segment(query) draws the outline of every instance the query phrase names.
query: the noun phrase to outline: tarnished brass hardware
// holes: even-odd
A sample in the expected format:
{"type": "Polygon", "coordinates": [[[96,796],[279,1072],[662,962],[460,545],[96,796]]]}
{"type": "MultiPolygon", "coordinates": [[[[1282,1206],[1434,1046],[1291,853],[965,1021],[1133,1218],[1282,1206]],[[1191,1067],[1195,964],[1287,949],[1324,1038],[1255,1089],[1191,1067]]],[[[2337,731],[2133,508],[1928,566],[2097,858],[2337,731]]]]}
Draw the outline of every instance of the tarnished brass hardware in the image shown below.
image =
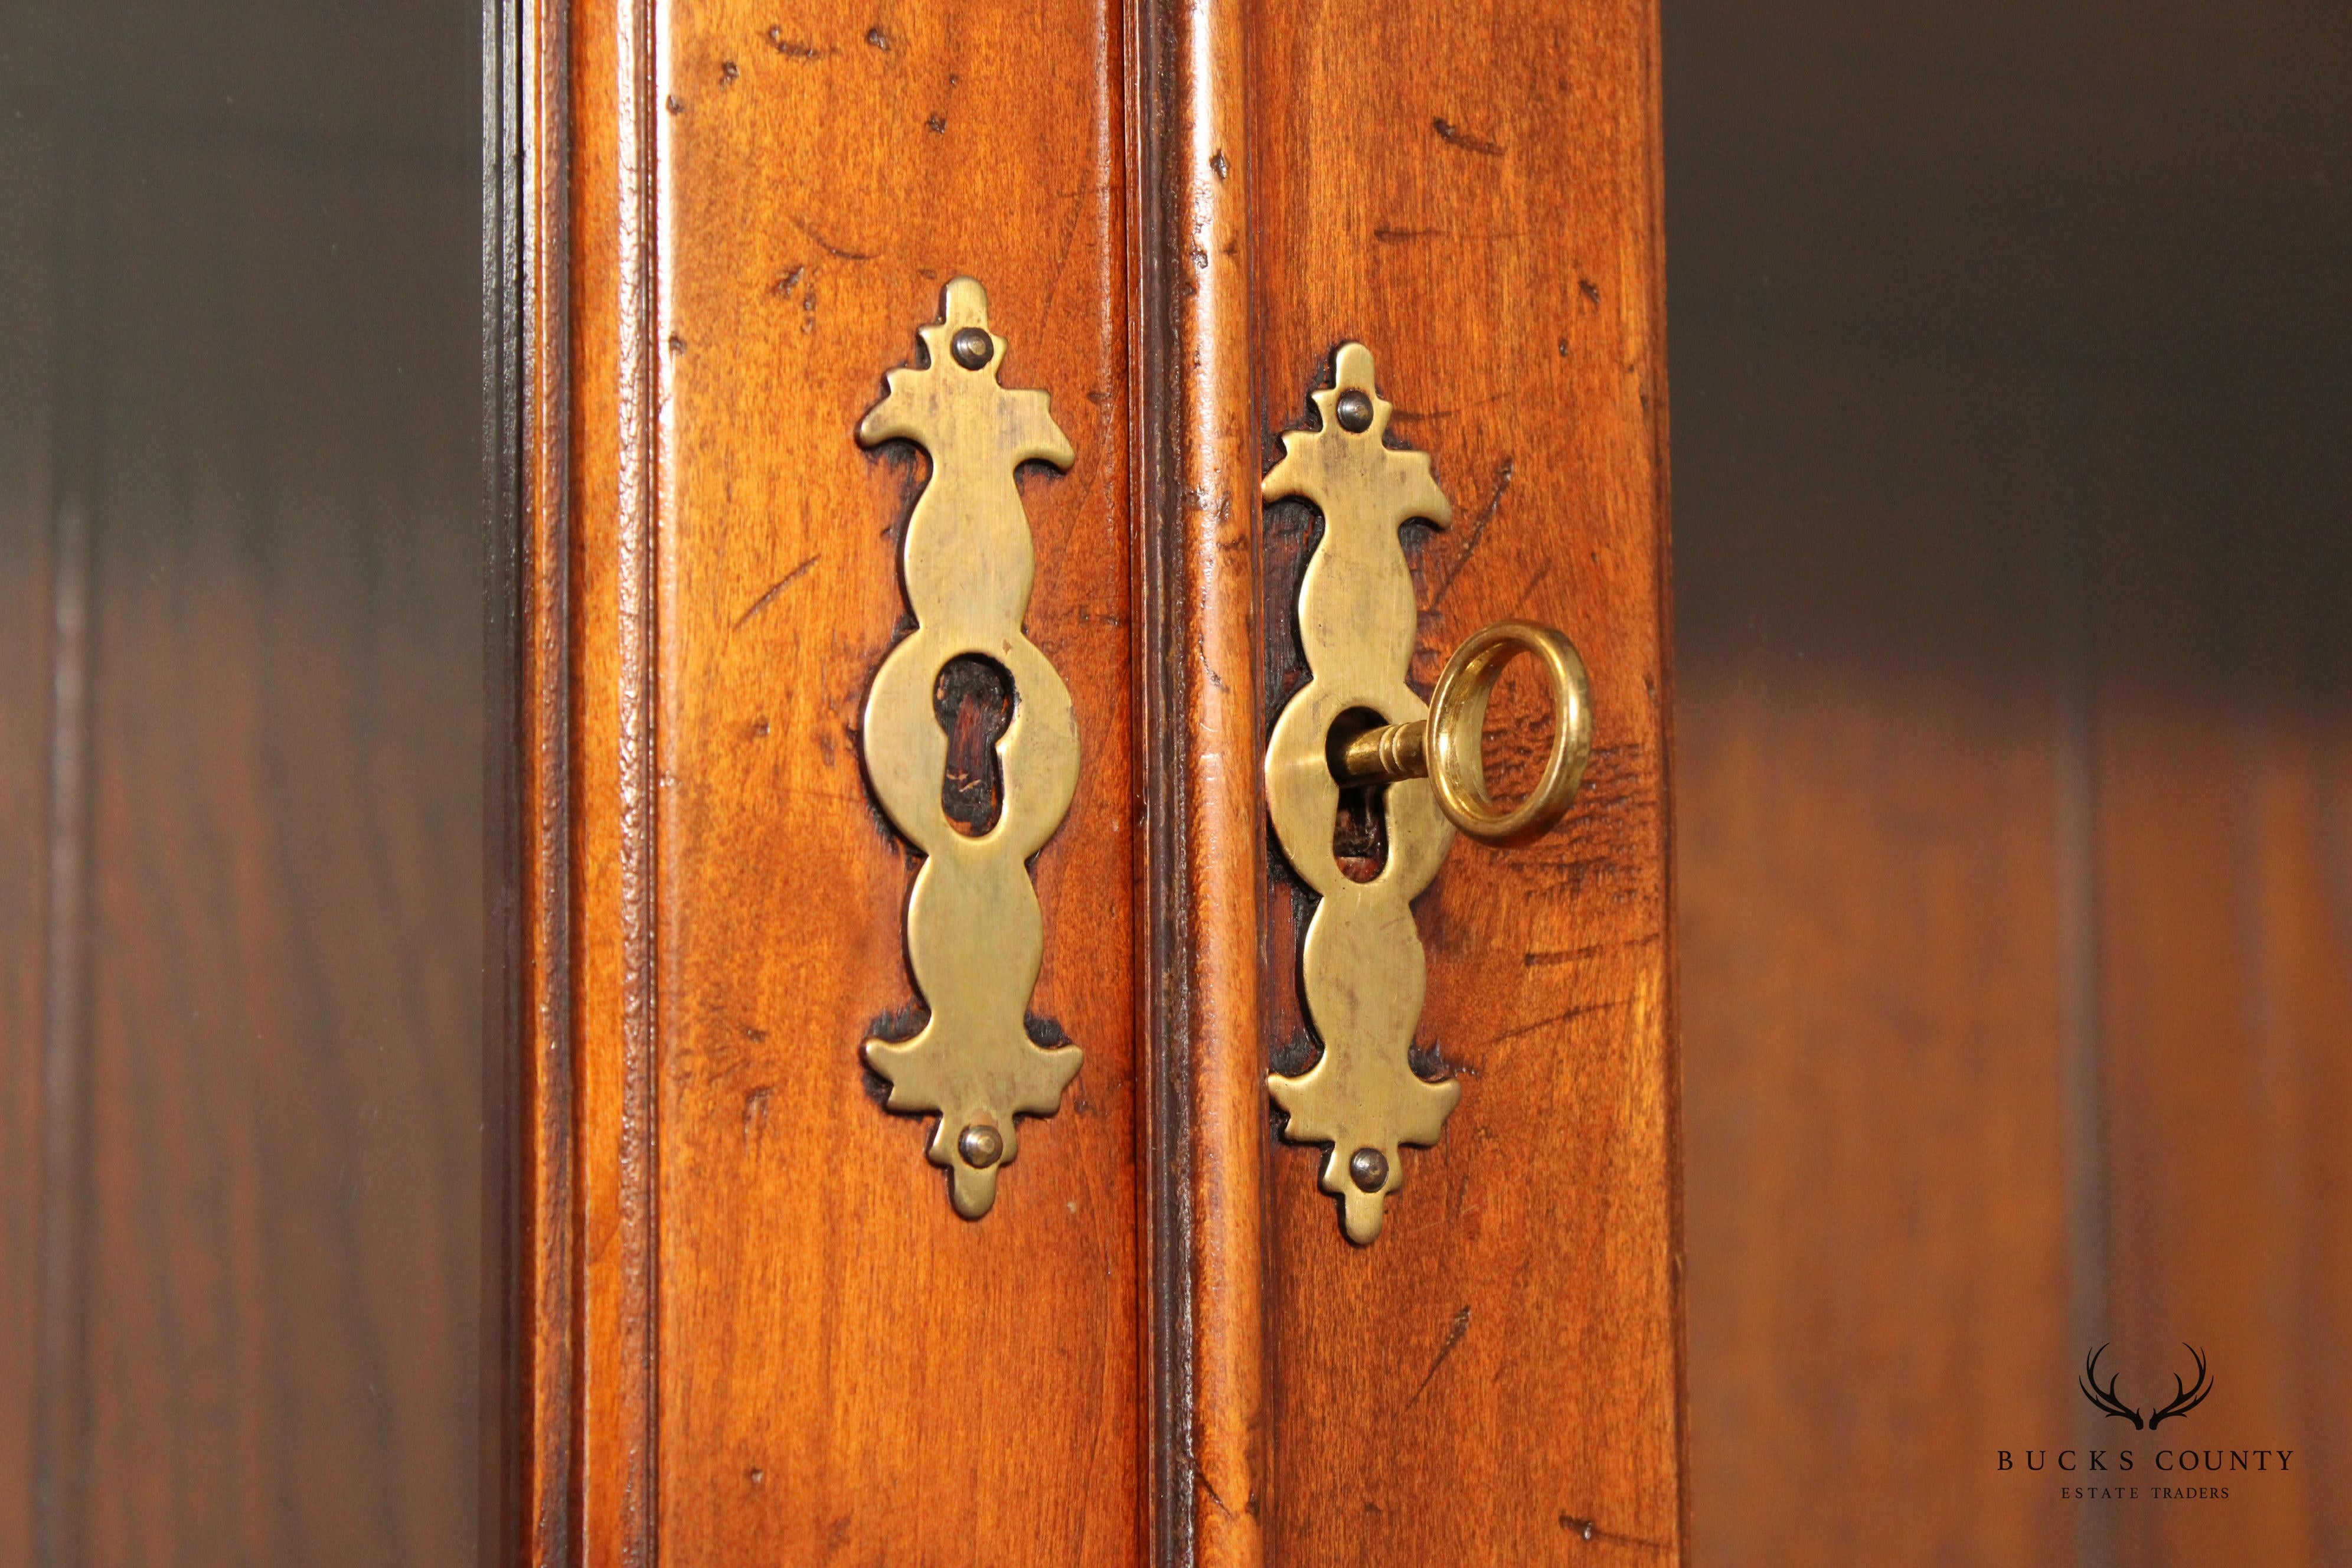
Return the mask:
{"type": "Polygon", "coordinates": [[[1588,761],[1591,742],[1590,685],[1580,657],[1566,637],[1553,628],[1518,620],[1492,624],[1465,641],[1447,662],[1432,694],[1429,719],[1372,728],[1349,738],[1333,754],[1333,773],[1345,784],[1429,778],[1439,810],[1461,831],[1490,846],[1509,847],[1528,843],[1555,826],[1573,801],[1588,761]],[[1553,697],[1553,740],[1542,774],[1525,800],[1507,810],[1496,806],[1486,794],[1482,751],[1484,722],[1491,693],[1507,662],[1524,651],[1542,664],[1553,697]]]}
{"type": "Polygon", "coordinates": [[[959,277],[945,287],[940,321],[919,329],[929,363],[887,373],[886,394],[856,427],[861,446],[910,439],[929,452],[933,471],[907,523],[903,559],[905,591],[919,625],[882,661],[866,699],[862,745],[872,788],[896,828],[927,856],[910,892],[906,920],[909,967],[930,1016],[909,1041],[866,1040],[863,1059],[891,1085],[890,1110],[939,1115],[927,1158],[949,1170],[955,1212],[975,1220],[992,1206],[999,1172],[1017,1156],[1017,1115],[1052,1115],[1083,1059],[1077,1047],[1041,1047],[1028,1037],[1024,1016],[1043,956],[1043,918],[1025,865],[1059,826],[1074,797],[1080,753],[1068,689],[1022,629],[1034,580],[1034,546],[1014,476],[1020,463],[1038,458],[1067,470],[1075,453],[1051,416],[1047,393],[999,385],[1004,342],[988,331],[988,297],[976,280],[959,277]],[[933,689],[945,665],[966,655],[992,660],[1012,677],[1015,709],[998,746],[1003,800],[995,826],[975,837],[958,831],[941,805],[948,743],[933,708],[933,689]]]}
{"type": "Polygon", "coordinates": [[[1384,443],[1392,406],[1378,395],[1370,351],[1353,342],[1337,351],[1332,388],[1312,394],[1320,428],[1284,433],[1285,455],[1262,483],[1265,501],[1300,496],[1320,509],[1326,526],[1299,586],[1298,629],[1312,677],[1281,710],[1269,738],[1265,766],[1269,814],[1285,858],[1320,899],[1303,940],[1301,982],[1322,1055],[1304,1074],[1268,1076],[1268,1092],[1288,1117],[1288,1141],[1328,1145],[1318,1184],[1340,1200],[1343,1233],[1360,1246],[1380,1235],[1387,1195],[1402,1186],[1400,1145],[1433,1145],[1462,1091],[1457,1081],[1427,1082],[1413,1072],[1409,1057],[1426,988],[1426,962],[1409,907],[1435,874],[1457,826],[1491,844],[1521,844],[1556,825],[1576,791],[1591,748],[1590,683],[1575,649],[1559,632],[1521,622],[1499,622],[1468,639],[1449,662],[1427,706],[1405,681],[1416,642],[1418,609],[1398,530],[1413,519],[1445,527],[1452,514],[1425,456],[1384,443]],[[1543,664],[1554,696],[1554,740],[1541,781],[1527,800],[1505,811],[1487,797],[1481,749],[1487,702],[1506,663],[1525,652],[1543,664]],[[1370,881],[1353,881],[1339,867],[1332,838],[1343,784],[1385,780],[1386,861],[1370,881]]]}

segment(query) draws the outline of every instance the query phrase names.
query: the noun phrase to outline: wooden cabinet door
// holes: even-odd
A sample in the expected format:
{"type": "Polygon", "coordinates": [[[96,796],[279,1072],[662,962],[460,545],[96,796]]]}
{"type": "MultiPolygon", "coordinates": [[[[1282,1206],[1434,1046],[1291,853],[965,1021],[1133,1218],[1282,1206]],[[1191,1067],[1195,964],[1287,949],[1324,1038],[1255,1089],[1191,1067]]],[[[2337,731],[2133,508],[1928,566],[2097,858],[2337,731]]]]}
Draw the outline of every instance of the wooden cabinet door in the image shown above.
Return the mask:
{"type": "MultiPolygon", "coordinates": [[[[1579,0],[1547,10],[1148,0],[763,7],[729,0],[526,1],[499,24],[491,263],[510,705],[511,997],[502,1558],[544,1563],[1370,1563],[1679,1561],[1683,1548],[1677,1109],[1668,855],[1665,441],[1654,11],[1641,0],[1579,0]],[[1558,832],[1520,850],[1457,844],[1413,912],[1430,971],[1415,1065],[1464,1090],[1437,1145],[1409,1151],[1378,1242],[1352,1246],[1317,1182],[1324,1151],[1283,1142],[1265,1081],[1317,1049],[1299,1001],[1298,932],[1315,900],[1272,847],[1260,774],[1268,722],[1305,674],[1293,626],[1313,510],[1259,503],[1260,482],[1351,339],[1377,354],[1391,444],[1430,454],[1453,526],[1409,530],[1422,690],[1465,635],[1507,616],[1563,627],[1591,669],[1596,730],[1583,795],[1558,832]],[[1019,492],[1036,561],[1023,630],[1069,689],[1082,757],[1067,816],[1031,865],[1045,940],[1028,1031],[1085,1053],[1054,1115],[1028,1120],[986,1215],[959,1217],[920,1118],[890,1114],[860,1042],[909,1035],[925,1012],[907,956],[908,889],[923,858],[879,808],[862,753],[866,694],[912,622],[899,561],[909,514],[937,466],[908,442],[861,447],[856,431],[960,275],[985,285],[1003,386],[1044,391],[1071,460],[1024,468],[1019,492]]],[[[984,795],[1001,711],[942,687],[950,768],[984,795]]],[[[1534,742],[1501,708],[1496,765],[1534,742]]]]}

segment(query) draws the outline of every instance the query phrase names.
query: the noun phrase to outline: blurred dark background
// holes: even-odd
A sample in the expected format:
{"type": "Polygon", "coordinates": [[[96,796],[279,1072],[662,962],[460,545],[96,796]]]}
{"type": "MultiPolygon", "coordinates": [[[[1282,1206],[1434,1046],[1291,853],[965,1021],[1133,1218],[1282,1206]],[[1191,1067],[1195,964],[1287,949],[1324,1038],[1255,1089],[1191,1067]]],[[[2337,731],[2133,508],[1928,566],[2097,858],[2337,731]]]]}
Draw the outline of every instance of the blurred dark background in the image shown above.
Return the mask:
{"type": "Polygon", "coordinates": [[[462,0],[252,0],[199,6],[160,0],[37,0],[0,8],[0,1563],[458,1564],[473,1559],[478,1485],[483,728],[478,6],[462,0]]]}
{"type": "Polygon", "coordinates": [[[1695,1560],[1706,1568],[1776,1564],[2339,1564],[2352,1563],[2352,11],[2341,5],[2000,0],[1883,5],[1664,0],[1678,673],[1677,733],[1695,1560]],[[2173,1446],[2297,1450],[2289,1476],[2226,1476],[2227,1502],[2062,1500],[2056,1475],[1998,1471],[1998,1450],[2173,1446]],[[2075,1389],[2085,1353],[2112,1340],[2102,1367],[2143,1407],[2169,1397],[2194,1342],[2213,1369],[2210,1399],[2157,1435],[2101,1418],[2075,1389]]]}

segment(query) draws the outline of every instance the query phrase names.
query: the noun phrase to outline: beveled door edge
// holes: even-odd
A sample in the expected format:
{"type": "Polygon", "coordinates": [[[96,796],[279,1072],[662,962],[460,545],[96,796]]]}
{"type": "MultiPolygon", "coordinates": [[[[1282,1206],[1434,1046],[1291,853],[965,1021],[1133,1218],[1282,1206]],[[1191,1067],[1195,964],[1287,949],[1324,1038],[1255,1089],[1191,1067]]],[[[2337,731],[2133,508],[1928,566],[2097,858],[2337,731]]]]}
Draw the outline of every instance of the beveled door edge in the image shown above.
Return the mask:
{"type": "Polygon", "coordinates": [[[568,9],[560,0],[484,0],[482,218],[487,661],[483,1008],[483,1088],[478,1560],[484,1568],[572,1563],[578,1539],[572,1523],[574,1236],[570,916],[571,881],[569,607],[568,9]]]}
{"type": "Polygon", "coordinates": [[[1142,1159],[1147,1175],[1148,1558],[1161,1568],[1261,1563],[1265,1503],[1261,941],[1265,861],[1255,766],[1212,766],[1213,759],[1255,758],[1258,742],[1259,516],[1252,368],[1244,29],[1240,0],[1128,0],[1130,294],[1134,331],[1137,745],[1143,808],[1138,1036],[1146,1058],[1142,1159]]]}

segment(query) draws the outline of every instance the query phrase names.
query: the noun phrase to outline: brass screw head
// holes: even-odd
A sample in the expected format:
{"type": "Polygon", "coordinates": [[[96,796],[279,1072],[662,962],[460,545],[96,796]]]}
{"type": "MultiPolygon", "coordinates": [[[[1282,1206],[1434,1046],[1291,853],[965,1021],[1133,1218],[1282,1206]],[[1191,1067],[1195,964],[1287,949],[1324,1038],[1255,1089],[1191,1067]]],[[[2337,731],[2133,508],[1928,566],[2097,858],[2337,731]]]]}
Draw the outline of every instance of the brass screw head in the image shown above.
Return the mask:
{"type": "Polygon", "coordinates": [[[994,353],[993,342],[989,332],[978,327],[967,327],[958,331],[950,341],[951,356],[966,370],[978,371],[989,363],[994,353]]]}
{"type": "Polygon", "coordinates": [[[1002,1156],[1003,1148],[1003,1135],[995,1127],[983,1123],[973,1123],[963,1130],[958,1140],[958,1151],[966,1163],[974,1169],[985,1169],[994,1165],[1002,1156]]]}
{"type": "Polygon", "coordinates": [[[1361,390],[1351,388],[1342,392],[1335,403],[1335,413],[1338,422],[1343,429],[1350,433],[1363,433],[1371,422],[1373,411],[1370,398],[1361,390]]]}
{"type": "Polygon", "coordinates": [[[1368,1194],[1381,1190],[1385,1184],[1388,1174],[1388,1160],[1379,1149],[1367,1147],[1357,1150],[1349,1159],[1349,1166],[1350,1176],[1359,1189],[1368,1194]]]}

